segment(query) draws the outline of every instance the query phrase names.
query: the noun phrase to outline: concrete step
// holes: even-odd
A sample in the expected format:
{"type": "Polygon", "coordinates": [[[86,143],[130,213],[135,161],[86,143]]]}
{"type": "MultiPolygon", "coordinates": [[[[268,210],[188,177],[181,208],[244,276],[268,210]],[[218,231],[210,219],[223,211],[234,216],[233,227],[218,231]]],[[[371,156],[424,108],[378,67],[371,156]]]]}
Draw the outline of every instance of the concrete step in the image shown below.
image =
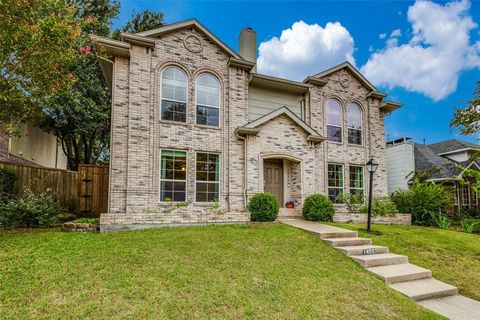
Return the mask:
{"type": "Polygon", "coordinates": [[[451,295],[453,296],[424,300],[420,301],[419,304],[450,319],[459,320],[467,320],[480,319],[480,302],[460,295],[451,295]]]}
{"type": "Polygon", "coordinates": [[[357,262],[361,265],[366,268],[373,267],[391,265],[404,264],[408,263],[408,257],[401,255],[389,253],[384,254],[362,255],[351,256],[351,258],[357,262]]]}
{"type": "Polygon", "coordinates": [[[338,250],[342,252],[348,256],[371,254],[389,253],[389,248],[384,246],[370,245],[360,245],[358,246],[350,246],[334,247],[338,250]]]}
{"type": "Polygon", "coordinates": [[[430,270],[408,263],[404,264],[392,265],[366,268],[377,276],[382,279],[387,283],[396,283],[400,282],[418,280],[432,277],[432,273],[430,270]]]}
{"type": "Polygon", "coordinates": [[[279,209],[278,218],[303,218],[302,214],[302,210],[299,208],[281,208],[279,209]]]}
{"type": "Polygon", "coordinates": [[[337,233],[337,237],[329,238],[321,238],[330,245],[334,247],[356,246],[365,245],[369,245],[373,244],[371,239],[355,237],[340,237],[341,233],[337,233]]]}
{"type": "Polygon", "coordinates": [[[435,298],[450,296],[454,295],[458,293],[458,289],[455,287],[445,283],[437,280],[433,278],[424,279],[390,284],[390,288],[391,287],[401,293],[413,300],[418,301],[435,298]]]}

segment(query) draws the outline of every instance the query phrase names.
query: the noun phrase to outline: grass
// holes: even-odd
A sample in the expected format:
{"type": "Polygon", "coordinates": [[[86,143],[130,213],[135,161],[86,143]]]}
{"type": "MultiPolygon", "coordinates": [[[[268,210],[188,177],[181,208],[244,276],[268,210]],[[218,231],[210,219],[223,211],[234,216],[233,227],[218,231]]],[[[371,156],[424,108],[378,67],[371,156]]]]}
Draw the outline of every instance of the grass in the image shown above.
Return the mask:
{"type": "Polygon", "coordinates": [[[439,319],[438,315],[430,312],[390,289],[381,281],[343,255],[307,233],[284,225],[274,224],[172,228],[111,234],[87,234],[63,233],[54,230],[18,232],[0,232],[0,313],[3,319],[61,318],[130,319],[134,318],[177,319],[205,318],[214,319],[312,319],[439,319]]]}
{"type": "MultiPolygon", "coordinates": [[[[425,268],[431,269],[435,278],[458,287],[460,293],[473,299],[480,300],[480,235],[448,230],[442,230],[434,227],[373,225],[372,230],[383,232],[380,236],[359,232],[360,236],[373,238],[373,244],[388,246],[391,252],[408,256],[410,262],[425,268]]],[[[337,226],[357,230],[365,227],[365,225],[339,224],[333,224],[337,226]]]]}

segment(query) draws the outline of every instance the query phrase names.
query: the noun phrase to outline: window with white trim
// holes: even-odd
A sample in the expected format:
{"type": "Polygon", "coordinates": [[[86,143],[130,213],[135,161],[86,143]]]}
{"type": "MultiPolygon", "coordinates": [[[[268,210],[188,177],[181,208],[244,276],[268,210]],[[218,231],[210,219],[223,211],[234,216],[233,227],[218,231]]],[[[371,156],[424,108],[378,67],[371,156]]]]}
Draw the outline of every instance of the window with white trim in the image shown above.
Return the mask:
{"type": "Polygon", "coordinates": [[[219,192],[220,170],[219,154],[205,153],[197,153],[196,166],[196,202],[214,202],[219,201],[219,192]]]}
{"type": "Polygon", "coordinates": [[[171,66],[163,69],[161,80],[161,120],[166,120],[182,122],[186,122],[187,106],[187,77],[184,71],[177,67],[171,66]]]}
{"type": "Polygon", "coordinates": [[[160,201],[167,201],[165,202],[173,201],[178,202],[186,200],[186,183],[187,161],[187,152],[174,150],[161,150],[160,171],[160,201]]]}
{"type": "Polygon", "coordinates": [[[349,190],[350,194],[362,197],[363,199],[364,193],[364,182],[363,171],[363,167],[359,166],[350,166],[349,169],[349,190]]]}
{"type": "Polygon", "coordinates": [[[462,206],[466,207],[470,207],[470,187],[468,186],[462,186],[462,206]]]}
{"type": "Polygon", "coordinates": [[[328,164],[328,174],[327,172],[328,180],[328,195],[331,200],[335,203],[342,203],[342,196],[344,192],[344,170],[343,165],[337,164],[328,164]]]}
{"type": "Polygon", "coordinates": [[[326,113],[327,133],[327,137],[328,141],[338,142],[342,141],[342,108],[338,100],[334,99],[328,99],[326,105],[326,113]]]}
{"type": "Polygon", "coordinates": [[[199,124],[214,126],[219,126],[220,93],[220,84],[217,78],[210,74],[205,73],[200,75],[199,75],[196,81],[196,123],[199,124]]]}
{"type": "Polygon", "coordinates": [[[348,140],[348,144],[362,145],[362,109],[358,104],[354,103],[349,103],[347,110],[347,118],[348,140]]]}
{"type": "Polygon", "coordinates": [[[460,205],[459,204],[459,189],[457,185],[458,184],[454,184],[453,188],[454,204],[456,206],[460,205]]]}

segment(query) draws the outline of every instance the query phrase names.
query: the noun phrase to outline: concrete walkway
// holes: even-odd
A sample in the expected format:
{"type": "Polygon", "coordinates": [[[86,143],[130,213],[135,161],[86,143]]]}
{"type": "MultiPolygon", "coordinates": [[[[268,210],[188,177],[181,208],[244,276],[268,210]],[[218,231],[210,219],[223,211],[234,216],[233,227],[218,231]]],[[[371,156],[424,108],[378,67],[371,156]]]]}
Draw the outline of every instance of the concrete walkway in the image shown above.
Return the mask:
{"type": "Polygon", "coordinates": [[[437,280],[432,277],[432,271],[409,263],[406,256],[390,253],[388,247],[373,245],[371,239],[358,237],[357,232],[301,219],[292,219],[280,218],[280,222],[309,232],[345,254],[383,280],[392,288],[408,297],[428,309],[454,320],[469,320],[480,319],[480,302],[458,295],[458,288],[437,280]]]}

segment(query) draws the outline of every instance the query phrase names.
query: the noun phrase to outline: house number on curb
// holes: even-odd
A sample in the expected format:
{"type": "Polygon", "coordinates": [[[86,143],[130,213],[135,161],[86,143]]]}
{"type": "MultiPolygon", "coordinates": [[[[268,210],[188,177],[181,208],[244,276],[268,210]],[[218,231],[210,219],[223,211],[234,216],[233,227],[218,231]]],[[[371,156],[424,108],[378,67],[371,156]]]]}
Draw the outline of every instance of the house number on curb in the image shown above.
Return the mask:
{"type": "Polygon", "coordinates": [[[373,248],[367,248],[369,249],[364,249],[363,252],[364,255],[370,255],[375,254],[375,249],[373,248]]]}

